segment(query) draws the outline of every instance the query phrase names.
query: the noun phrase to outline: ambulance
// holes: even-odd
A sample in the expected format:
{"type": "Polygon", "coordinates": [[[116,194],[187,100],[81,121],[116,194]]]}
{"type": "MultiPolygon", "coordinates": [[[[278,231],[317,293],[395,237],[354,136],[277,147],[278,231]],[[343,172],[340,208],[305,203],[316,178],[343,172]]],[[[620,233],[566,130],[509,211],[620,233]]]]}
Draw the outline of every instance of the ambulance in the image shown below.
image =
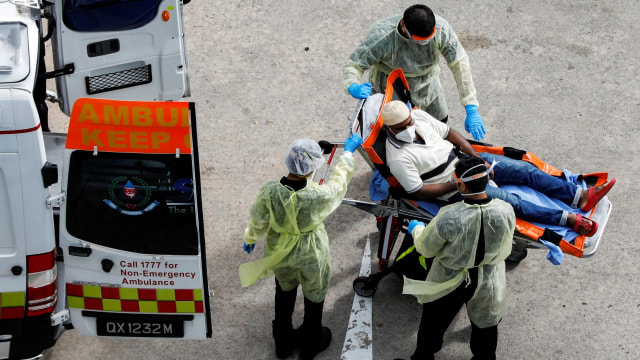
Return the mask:
{"type": "Polygon", "coordinates": [[[42,4],[37,0],[0,0],[0,359],[35,359],[44,356],[65,330],[71,329],[87,336],[161,339],[203,339],[212,337],[197,146],[195,104],[179,100],[189,95],[189,88],[181,0],[141,0],[129,3],[118,0],[59,0],[42,4]],[[70,116],[68,134],[49,133],[46,98],[59,103],[62,112],[70,116]],[[44,44],[51,38],[54,68],[47,71],[44,60],[44,44]],[[46,91],[45,80],[55,78],[57,97],[46,91]],[[127,12],[125,6],[140,6],[127,12]]]}

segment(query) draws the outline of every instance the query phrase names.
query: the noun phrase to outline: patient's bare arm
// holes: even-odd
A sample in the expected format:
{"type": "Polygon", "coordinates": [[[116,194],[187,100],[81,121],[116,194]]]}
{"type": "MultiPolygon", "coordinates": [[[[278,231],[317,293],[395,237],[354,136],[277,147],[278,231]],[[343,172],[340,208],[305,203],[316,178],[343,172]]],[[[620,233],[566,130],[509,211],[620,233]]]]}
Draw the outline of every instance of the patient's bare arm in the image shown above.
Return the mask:
{"type": "Polygon", "coordinates": [[[447,183],[433,184],[427,184],[423,185],[421,189],[416,192],[411,194],[414,199],[418,200],[423,200],[427,201],[435,198],[439,196],[455,190],[457,189],[455,183],[451,182],[445,182],[447,183]]]}
{"type": "Polygon", "coordinates": [[[453,129],[450,129],[448,136],[445,139],[457,146],[461,151],[471,156],[479,157],[478,155],[469,142],[461,135],[453,129]]]}

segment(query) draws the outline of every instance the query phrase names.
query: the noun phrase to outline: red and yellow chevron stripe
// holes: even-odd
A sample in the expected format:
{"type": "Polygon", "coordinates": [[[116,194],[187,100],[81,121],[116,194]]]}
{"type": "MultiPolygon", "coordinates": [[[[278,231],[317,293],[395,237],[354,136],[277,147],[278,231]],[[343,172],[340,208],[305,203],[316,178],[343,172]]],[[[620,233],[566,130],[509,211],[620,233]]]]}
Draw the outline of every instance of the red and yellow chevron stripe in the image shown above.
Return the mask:
{"type": "Polygon", "coordinates": [[[23,318],[25,314],[25,292],[4,292],[0,294],[0,319],[14,319],[23,318]]]}
{"type": "Polygon", "coordinates": [[[107,287],[67,283],[66,285],[69,308],[103,311],[138,313],[204,313],[204,308],[202,289],[159,289],[137,288],[107,287]]]}

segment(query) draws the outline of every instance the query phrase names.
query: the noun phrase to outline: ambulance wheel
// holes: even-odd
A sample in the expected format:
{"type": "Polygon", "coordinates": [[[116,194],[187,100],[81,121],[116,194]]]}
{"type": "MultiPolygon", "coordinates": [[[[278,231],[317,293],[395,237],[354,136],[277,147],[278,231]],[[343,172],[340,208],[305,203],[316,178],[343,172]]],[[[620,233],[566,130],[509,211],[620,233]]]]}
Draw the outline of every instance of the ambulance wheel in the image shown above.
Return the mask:
{"type": "Polygon", "coordinates": [[[366,297],[372,297],[375,293],[377,289],[377,282],[373,281],[367,276],[361,276],[354,280],[353,284],[353,288],[356,293],[361,296],[366,297]]]}

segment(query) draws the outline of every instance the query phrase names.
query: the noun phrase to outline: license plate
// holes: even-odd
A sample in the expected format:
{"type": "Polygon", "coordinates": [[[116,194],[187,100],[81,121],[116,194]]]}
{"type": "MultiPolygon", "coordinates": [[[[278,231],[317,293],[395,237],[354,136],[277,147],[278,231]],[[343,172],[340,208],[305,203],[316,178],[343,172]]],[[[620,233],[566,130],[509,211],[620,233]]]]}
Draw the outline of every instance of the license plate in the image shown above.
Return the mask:
{"type": "Polygon", "coordinates": [[[168,319],[152,320],[143,320],[125,319],[109,318],[107,319],[98,317],[96,320],[97,330],[97,336],[104,336],[139,337],[167,337],[180,338],[184,336],[184,325],[183,320],[172,320],[168,319]]]}

